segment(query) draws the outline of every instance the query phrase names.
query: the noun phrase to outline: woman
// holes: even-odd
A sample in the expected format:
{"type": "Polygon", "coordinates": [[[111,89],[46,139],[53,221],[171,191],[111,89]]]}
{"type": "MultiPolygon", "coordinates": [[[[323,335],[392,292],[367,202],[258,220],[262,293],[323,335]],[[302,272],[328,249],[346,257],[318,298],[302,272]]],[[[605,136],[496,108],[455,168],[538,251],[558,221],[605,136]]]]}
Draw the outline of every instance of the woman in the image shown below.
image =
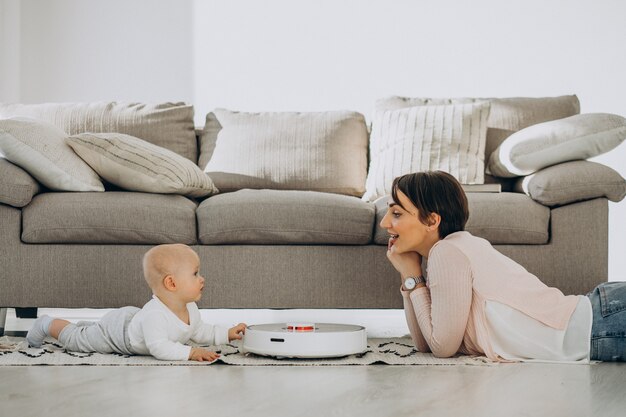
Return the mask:
{"type": "Polygon", "coordinates": [[[395,179],[392,186],[392,200],[380,225],[390,233],[387,256],[401,276],[401,288],[407,321],[415,346],[422,352],[432,351],[435,356],[447,357],[460,353],[485,356],[496,361],[536,361],[585,362],[590,360],[626,361],[626,282],[603,283],[586,296],[566,296],[558,289],[548,287],[518,264],[494,249],[488,241],[463,231],[469,215],[467,199],[459,183],[448,173],[437,171],[404,175],[395,179]],[[427,260],[427,268],[422,270],[422,259],[427,260]]]}

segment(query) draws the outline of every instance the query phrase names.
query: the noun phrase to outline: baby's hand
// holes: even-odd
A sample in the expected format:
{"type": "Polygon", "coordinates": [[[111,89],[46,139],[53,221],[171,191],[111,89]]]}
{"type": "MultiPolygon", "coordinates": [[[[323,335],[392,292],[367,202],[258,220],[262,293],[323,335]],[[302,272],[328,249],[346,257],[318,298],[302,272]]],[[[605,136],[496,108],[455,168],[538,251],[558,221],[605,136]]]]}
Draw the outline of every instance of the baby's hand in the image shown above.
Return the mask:
{"type": "Polygon", "coordinates": [[[189,357],[189,360],[200,361],[200,362],[205,361],[214,361],[221,356],[215,352],[209,351],[205,349],[201,348],[192,347],[189,357]]]}
{"type": "Polygon", "coordinates": [[[244,323],[239,323],[239,324],[229,329],[228,334],[229,341],[235,340],[235,339],[239,340],[242,339],[242,335],[245,334],[245,330],[248,326],[244,323]]]}

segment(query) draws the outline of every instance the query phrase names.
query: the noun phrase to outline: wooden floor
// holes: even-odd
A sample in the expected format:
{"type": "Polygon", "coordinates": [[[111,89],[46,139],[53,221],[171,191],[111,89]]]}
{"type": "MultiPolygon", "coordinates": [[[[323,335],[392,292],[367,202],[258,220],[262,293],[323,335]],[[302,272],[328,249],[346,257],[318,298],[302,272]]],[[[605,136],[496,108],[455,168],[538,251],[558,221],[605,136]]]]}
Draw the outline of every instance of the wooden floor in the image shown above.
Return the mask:
{"type": "Polygon", "coordinates": [[[626,364],[570,365],[522,364],[508,364],[492,367],[470,366],[388,366],[382,365],[338,367],[240,367],[224,365],[210,365],[202,368],[192,367],[0,367],[0,415],[21,417],[34,416],[216,416],[220,415],[289,416],[468,416],[624,416],[626,408],[626,364]]]}

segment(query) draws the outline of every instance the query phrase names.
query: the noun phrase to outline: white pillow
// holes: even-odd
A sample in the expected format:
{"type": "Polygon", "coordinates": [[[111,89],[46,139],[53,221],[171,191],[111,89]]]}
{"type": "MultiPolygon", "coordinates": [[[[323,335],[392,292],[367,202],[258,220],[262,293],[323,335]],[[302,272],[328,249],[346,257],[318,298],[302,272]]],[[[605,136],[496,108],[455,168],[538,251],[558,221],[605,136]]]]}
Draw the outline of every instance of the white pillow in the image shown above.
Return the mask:
{"type": "Polygon", "coordinates": [[[363,114],[348,111],[308,112],[276,112],[248,113],[217,109],[214,117],[207,117],[207,123],[213,122],[217,126],[205,126],[205,131],[219,132],[215,143],[210,136],[203,135],[201,146],[200,165],[208,161],[204,171],[210,174],[217,187],[224,192],[246,188],[257,189],[277,189],[318,191],[359,196],[363,195],[367,170],[367,128],[363,114]]]}
{"type": "Polygon", "coordinates": [[[557,120],[537,124],[528,127],[510,135],[490,156],[488,168],[490,174],[501,177],[511,177],[528,175],[549,166],[568,161],[585,159],[596,156],[609,151],[619,145],[626,137],[626,119],[618,115],[601,113],[590,113],[577,115],[557,120]]]}
{"type": "Polygon", "coordinates": [[[169,194],[180,194],[195,197],[201,197],[218,192],[211,179],[196,166],[193,162],[174,152],[129,135],[118,133],[85,133],[68,137],[67,142],[81,158],[91,166],[104,179],[127,190],[145,192],[169,194]]]}
{"type": "Polygon", "coordinates": [[[0,120],[0,156],[19,166],[29,173],[42,184],[52,190],[63,191],[104,191],[104,187],[98,176],[84,161],[79,158],[65,142],[66,134],[61,130],[48,122],[27,118],[17,117],[0,120]]]}
{"type": "Polygon", "coordinates": [[[393,178],[409,173],[432,170],[440,170],[448,172],[464,184],[484,184],[484,154],[486,139],[487,123],[490,107],[489,101],[446,105],[431,105],[411,107],[377,112],[373,122],[370,143],[370,165],[366,183],[366,192],[362,198],[368,202],[390,193],[393,178]]]}

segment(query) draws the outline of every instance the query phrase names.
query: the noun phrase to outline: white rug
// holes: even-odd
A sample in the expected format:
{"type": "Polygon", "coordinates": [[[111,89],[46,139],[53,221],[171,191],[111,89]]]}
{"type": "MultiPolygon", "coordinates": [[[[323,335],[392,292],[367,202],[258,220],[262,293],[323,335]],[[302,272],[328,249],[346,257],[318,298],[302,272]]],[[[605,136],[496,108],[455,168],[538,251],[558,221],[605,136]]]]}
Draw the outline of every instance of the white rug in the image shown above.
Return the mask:
{"type": "MultiPolygon", "coordinates": [[[[272,365],[276,366],[293,365],[301,366],[356,365],[386,364],[391,365],[489,365],[494,364],[485,357],[460,356],[452,358],[437,358],[428,353],[420,353],[416,351],[410,338],[386,338],[382,339],[368,339],[368,350],[363,354],[331,359],[281,359],[240,353],[240,342],[207,348],[221,354],[220,358],[212,363],[221,363],[231,365],[261,366],[272,365]]],[[[80,353],[64,351],[53,339],[48,339],[41,348],[29,348],[24,338],[3,336],[0,340],[0,366],[56,365],[60,366],[77,365],[134,366],[207,366],[208,362],[180,361],[161,361],[149,356],[129,356],[117,354],[80,353]]]]}

